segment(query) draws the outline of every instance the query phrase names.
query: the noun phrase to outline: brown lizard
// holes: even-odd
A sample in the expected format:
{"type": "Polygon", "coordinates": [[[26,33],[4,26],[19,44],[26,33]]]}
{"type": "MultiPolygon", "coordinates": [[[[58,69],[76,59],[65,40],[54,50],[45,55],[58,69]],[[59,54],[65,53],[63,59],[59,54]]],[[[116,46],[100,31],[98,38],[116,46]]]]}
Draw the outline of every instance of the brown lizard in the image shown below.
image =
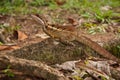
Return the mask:
{"type": "Polygon", "coordinates": [[[110,53],[98,44],[90,39],[84,36],[85,35],[80,35],[78,36],[77,32],[68,30],[65,28],[65,25],[63,29],[59,27],[58,28],[58,24],[56,28],[55,26],[56,25],[52,26],[49,24],[47,22],[44,16],[39,16],[39,17],[35,15],[31,15],[34,20],[42,25],[42,28],[45,33],[51,37],[59,40],[63,42],[70,42],[75,40],[88,46],[104,57],[106,57],[106,58],[117,62],[120,63],[120,59],[119,59],[110,53]]]}

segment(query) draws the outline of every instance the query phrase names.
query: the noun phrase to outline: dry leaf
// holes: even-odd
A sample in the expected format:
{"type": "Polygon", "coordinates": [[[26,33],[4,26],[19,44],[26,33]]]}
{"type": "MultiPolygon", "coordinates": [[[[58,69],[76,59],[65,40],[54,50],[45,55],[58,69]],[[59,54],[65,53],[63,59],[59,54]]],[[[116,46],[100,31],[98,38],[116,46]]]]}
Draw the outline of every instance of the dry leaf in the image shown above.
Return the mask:
{"type": "Polygon", "coordinates": [[[104,11],[108,11],[108,10],[112,9],[112,7],[107,5],[108,6],[104,6],[100,8],[100,9],[104,11]]]}
{"type": "Polygon", "coordinates": [[[56,4],[60,6],[65,4],[66,2],[66,0],[55,0],[56,4]]]}
{"type": "Polygon", "coordinates": [[[12,50],[13,49],[16,50],[14,49],[19,49],[20,47],[16,45],[12,46],[10,46],[12,50]]]}
{"type": "Polygon", "coordinates": [[[55,27],[55,28],[64,30],[71,31],[75,31],[76,29],[73,25],[69,24],[60,25],[58,24],[52,24],[51,26],[55,27]]]}
{"type": "Polygon", "coordinates": [[[77,21],[70,17],[68,19],[69,24],[70,22],[71,24],[76,26],[78,23],[77,21]]]}
{"type": "Polygon", "coordinates": [[[106,79],[108,79],[108,80],[110,79],[109,75],[112,75],[110,74],[110,69],[108,63],[106,61],[99,61],[100,62],[90,61],[91,60],[87,61],[87,63],[85,63],[83,61],[80,61],[75,64],[77,68],[80,68],[85,70],[91,74],[93,75],[99,75],[105,77],[106,79]],[[93,74],[94,72],[95,74],[93,74]],[[102,65],[101,62],[102,62],[102,65]],[[95,64],[96,63],[96,64],[95,64]],[[106,71],[105,70],[106,70],[106,71]],[[104,72],[105,71],[105,72],[104,72]]]}
{"type": "Polygon", "coordinates": [[[9,23],[11,27],[14,27],[16,25],[16,21],[12,15],[9,19],[9,23]]]}
{"type": "Polygon", "coordinates": [[[37,34],[34,36],[42,38],[43,39],[49,38],[50,37],[46,34],[45,33],[41,34],[37,34]]]}
{"type": "Polygon", "coordinates": [[[14,31],[14,37],[18,39],[19,40],[23,40],[29,37],[24,33],[20,31],[14,31]]]}
{"type": "Polygon", "coordinates": [[[0,51],[5,50],[12,50],[13,48],[13,50],[21,48],[19,46],[15,45],[0,45],[0,51]]]}
{"type": "Polygon", "coordinates": [[[0,51],[3,50],[9,49],[8,48],[8,46],[2,46],[4,45],[1,46],[0,44],[0,51]]]}

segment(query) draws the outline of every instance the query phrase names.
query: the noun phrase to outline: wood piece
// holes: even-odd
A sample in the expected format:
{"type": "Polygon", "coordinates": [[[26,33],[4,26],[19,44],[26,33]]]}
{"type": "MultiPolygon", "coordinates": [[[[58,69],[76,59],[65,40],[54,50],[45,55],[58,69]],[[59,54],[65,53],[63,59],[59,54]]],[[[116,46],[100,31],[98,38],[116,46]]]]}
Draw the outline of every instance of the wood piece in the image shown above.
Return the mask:
{"type": "Polygon", "coordinates": [[[47,80],[70,80],[63,75],[63,74],[47,65],[42,63],[39,61],[28,60],[24,59],[16,58],[12,56],[4,55],[0,55],[0,66],[1,64],[0,68],[3,69],[5,69],[8,65],[12,66],[9,68],[23,72],[29,75],[36,76],[40,78],[43,78],[47,80]]]}

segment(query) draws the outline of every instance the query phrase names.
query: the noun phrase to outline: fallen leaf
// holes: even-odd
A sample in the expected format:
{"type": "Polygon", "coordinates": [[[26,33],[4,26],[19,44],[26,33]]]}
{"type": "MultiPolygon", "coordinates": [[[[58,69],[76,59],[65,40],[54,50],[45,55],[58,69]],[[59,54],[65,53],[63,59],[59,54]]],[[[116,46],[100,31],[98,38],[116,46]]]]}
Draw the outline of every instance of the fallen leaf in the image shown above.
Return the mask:
{"type": "Polygon", "coordinates": [[[10,46],[10,48],[14,50],[16,49],[19,49],[20,47],[16,45],[10,46]]]}
{"type": "Polygon", "coordinates": [[[76,30],[75,26],[74,26],[70,24],[58,25],[60,24],[52,24],[51,26],[55,27],[55,28],[64,30],[71,31],[75,31],[76,30]]]}
{"type": "Polygon", "coordinates": [[[42,38],[43,39],[49,38],[50,37],[46,34],[45,33],[41,34],[37,34],[34,36],[42,38]]]}
{"type": "Polygon", "coordinates": [[[104,11],[108,11],[108,10],[112,9],[112,7],[107,5],[108,6],[104,6],[100,8],[100,9],[104,11]]]}
{"type": "Polygon", "coordinates": [[[109,80],[110,77],[108,76],[111,75],[110,70],[109,63],[108,65],[107,61],[99,61],[95,62],[97,61],[88,60],[87,63],[86,63],[82,61],[76,62],[75,65],[77,68],[80,68],[85,70],[91,74],[94,75],[91,73],[96,73],[94,74],[102,76],[109,80]]]}
{"type": "Polygon", "coordinates": [[[66,0],[55,0],[56,4],[59,6],[64,5],[66,2],[66,0]]]}
{"type": "Polygon", "coordinates": [[[9,23],[11,27],[14,27],[16,25],[16,21],[12,15],[9,19],[9,23]]]}
{"type": "Polygon", "coordinates": [[[0,51],[3,50],[9,49],[8,48],[8,46],[6,46],[0,45],[0,51]]]}
{"type": "Polygon", "coordinates": [[[29,37],[24,33],[20,31],[14,31],[14,37],[18,39],[19,40],[23,40],[29,37]]]}
{"type": "Polygon", "coordinates": [[[20,47],[16,45],[11,45],[13,46],[9,45],[0,45],[0,51],[5,50],[13,50],[21,48],[20,47]]]}
{"type": "Polygon", "coordinates": [[[68,17],[68,22],[72,24],[73,25],[77,25],[79,23],[77,21],[70,17],[68,17]]]}

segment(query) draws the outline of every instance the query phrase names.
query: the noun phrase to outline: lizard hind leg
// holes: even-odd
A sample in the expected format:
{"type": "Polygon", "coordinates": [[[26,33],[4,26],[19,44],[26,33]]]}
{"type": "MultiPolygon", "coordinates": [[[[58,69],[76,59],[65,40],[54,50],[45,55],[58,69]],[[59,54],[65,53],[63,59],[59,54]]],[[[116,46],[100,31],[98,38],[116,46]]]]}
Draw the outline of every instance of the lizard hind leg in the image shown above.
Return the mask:
{"type": "Polygon", "coordinates": [[[77,46],[72,42],[67,40],[66,40],[59,40],[62,44],[73,47],[77,46]]]}
{"type": "Polygon", "coordinates": [[[73,41],[75,40],[75,37],[71,35],[70,35],[66,34],[68,35],[63,35],[63,37],[61,37],[60,36],[59,41],[65,45],[73,47],[77,46],[71,41],[73,41]]]}
{"type": "Polygon", "coordinates": [[[75,48],[76,46],[73,42],[66,40],[59,40],[59,42],[66,46],[65,52],[66,51],[68,51],[75,48]]]}

